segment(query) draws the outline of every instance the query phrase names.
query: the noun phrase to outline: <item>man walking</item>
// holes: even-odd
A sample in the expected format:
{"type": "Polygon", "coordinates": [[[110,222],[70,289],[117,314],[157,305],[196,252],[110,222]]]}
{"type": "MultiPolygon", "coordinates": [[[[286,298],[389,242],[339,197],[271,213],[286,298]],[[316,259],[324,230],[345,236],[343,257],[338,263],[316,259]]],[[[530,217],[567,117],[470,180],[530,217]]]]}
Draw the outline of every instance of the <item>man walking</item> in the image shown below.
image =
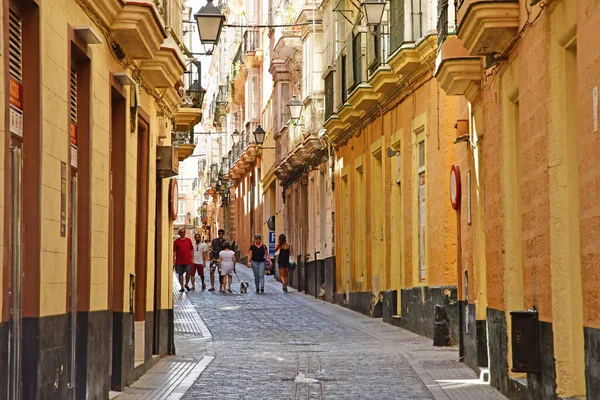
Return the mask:
{"type": "MultiPolygon", "coordinates": [[[[225,236],[225,229],[218,229],[218,237],[212,240],[211,244],[210,259],[211,257],[210,268],[210,273],[211,287],[208,291],[214,291],[215,289],[214,285],[215,277],[215,270],[218,264],[219,257],[219,253],[224,249],[224,245],[226,241],[225,236]]],[[[220,274],[219,277],[220,284],[222,284],[221,280],[220,274]]]]}
{"type": "MultiPolygon", "coordinates": [[[[202,290],[206,290],[206,286],[204,280],[204,265],[208,249],[208,245],[202,242],[200,234],[195,234],[194,239],[195,239],[194,248],[194,257],[193,261],[194,267],[198,273],[200,277],[202,284],[202,290]]],[[[193,289],[195,289],[195,277],[191,279],[193,279],[193,289]]]]}
{"type": "MultiPolygon", "coordinates": [[[[192,242],[189,238],[186,237],[186,232],[183,228],[178,231],[179,238],[174,241],[173,248],[175,270],[179,277],[179,281],[181,286],[180,292],[184,292],[183,274],[187,272],[187,280],[189,283],[189,278],[192,271],[192,265],[194,249],[192,242]]],[[[190,290],[186,282],[185,289],[190,290]]]]}

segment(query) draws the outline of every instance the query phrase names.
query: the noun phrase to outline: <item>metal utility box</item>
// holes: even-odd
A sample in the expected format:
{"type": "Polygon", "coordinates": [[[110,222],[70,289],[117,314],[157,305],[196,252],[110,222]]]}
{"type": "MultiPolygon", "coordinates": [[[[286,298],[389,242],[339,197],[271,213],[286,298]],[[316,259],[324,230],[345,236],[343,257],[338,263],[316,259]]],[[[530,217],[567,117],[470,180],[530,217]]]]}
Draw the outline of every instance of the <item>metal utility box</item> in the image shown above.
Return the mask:
{"type": "Polygon", "coordinates": [[[157,146],[156,150],[157,164],[156,168],[157,174],[160,178],[167,178],[178,175],[178,167],[179,163],[178,156],[178,151],[175,147],[169,146],[157,146]]]}
{"type": "Polygon", "coordinates": [[[512,330],[512,353],[513,363],[512,372],[540,373],[540,349],[538,313],[534,311],[511,311],[512,330]]]}

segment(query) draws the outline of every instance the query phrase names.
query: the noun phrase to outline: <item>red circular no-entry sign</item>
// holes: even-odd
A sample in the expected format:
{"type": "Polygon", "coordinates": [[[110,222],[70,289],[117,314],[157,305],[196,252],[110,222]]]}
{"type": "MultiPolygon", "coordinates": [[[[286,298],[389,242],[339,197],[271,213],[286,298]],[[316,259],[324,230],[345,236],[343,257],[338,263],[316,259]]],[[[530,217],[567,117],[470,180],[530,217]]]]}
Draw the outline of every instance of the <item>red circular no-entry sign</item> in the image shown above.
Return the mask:
{"type": "Polygon", "coordinates": [[[459,169],[457,165],[452,165],[450,173],[450,197],[452,208],[456,211],[460,206],[460,201],[461,193],[460,178],[459,169]]]}

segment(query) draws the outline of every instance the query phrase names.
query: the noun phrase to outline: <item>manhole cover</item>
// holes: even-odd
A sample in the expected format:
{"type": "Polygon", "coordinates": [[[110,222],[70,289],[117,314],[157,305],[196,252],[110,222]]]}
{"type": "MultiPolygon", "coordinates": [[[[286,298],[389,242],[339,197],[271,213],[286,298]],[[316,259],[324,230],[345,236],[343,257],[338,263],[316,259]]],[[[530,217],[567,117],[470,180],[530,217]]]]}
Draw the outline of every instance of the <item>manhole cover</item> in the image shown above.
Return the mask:
{"type": "Polygon", "coordinates": [[[450,361],[446,362],[424,361],[420,364],[426,369],[434,370],[438,370],[459,369],[466,368],[466,367],[463,363],[450,361]]]}

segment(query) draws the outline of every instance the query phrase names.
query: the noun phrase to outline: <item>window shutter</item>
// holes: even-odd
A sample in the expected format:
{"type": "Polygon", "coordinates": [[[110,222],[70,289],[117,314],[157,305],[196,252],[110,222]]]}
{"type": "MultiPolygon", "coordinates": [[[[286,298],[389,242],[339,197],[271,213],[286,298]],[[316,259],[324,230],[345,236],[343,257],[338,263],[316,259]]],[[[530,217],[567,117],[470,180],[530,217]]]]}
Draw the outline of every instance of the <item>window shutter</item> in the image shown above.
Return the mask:
{"type": "Polygon", "coordinates": [[[70,114],[71,120],[75,125],[77,122],[77,71],[73,66],[71,70],[70,94],[70,114]]]}
{"type": "Polygon", "coordinates": [[[349,92],[354,86],[354,74],[352,73],[353,69],[353,36],[352,31],[347,35],[346,46],[346,57],[345,59],[346,63],[345,67],[346,73],[346,88],[349,92]]]}
{"type": "Polygon", "coordinates": [[[404,41],[404,0],[391,0],[390,7],[391,5],[391,21],[390,25],[391,35],[390,39],[391,51],[392,52],[396,51],[404,41]]]}
{"type": "Polygon", "coordinates": [[[12,8],[9,8],[9,68],[11,76],[18,81],[22,81],[22,21],[18,12],[12,8]]]}

